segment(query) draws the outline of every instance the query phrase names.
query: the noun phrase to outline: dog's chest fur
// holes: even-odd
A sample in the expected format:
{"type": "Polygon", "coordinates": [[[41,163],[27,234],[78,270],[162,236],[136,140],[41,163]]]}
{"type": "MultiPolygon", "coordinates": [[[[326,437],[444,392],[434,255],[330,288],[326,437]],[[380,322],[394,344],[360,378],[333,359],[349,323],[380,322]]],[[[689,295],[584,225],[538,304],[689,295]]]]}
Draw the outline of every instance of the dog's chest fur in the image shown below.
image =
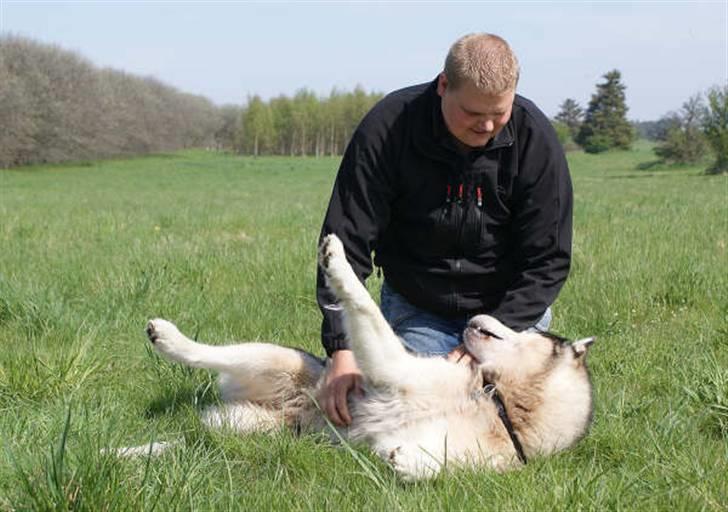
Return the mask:
{"type": "Polygon", "coordinates": [[[451,382],[450,392],[439,394],[421,393],[416,390],[381,388],[365,384],[363,396],[350,395],[349,404],[353,420],[350,427],[336,430],[343,438],[353,442],[364,442],[382,457],[389,458],[404,447],[428,456],[421,447],[439,446],[437,453],[428,454],[433,458],[445,457],[454,462],[475,462],[489,465],[496,469],[503,469],[515,462],[515,453],[508,434],[500,420],[490,394],[481,392],[481,388],[475,384],[476,378],[472,375],[469,382],[451,382]]]}

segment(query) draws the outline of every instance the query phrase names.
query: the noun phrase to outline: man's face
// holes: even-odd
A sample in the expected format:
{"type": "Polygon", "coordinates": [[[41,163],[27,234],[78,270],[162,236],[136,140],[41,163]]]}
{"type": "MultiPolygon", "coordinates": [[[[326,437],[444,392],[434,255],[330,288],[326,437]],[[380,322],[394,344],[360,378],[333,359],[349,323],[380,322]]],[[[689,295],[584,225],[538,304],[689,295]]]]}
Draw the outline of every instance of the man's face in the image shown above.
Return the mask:
{"type": "Polygon", "coordinates": [[[441,103],[443,116],[448,129],[459,141],[470,147],[482,147],[505,126],[510,118],[515,92],[511,91],[500,94],[488,94],[478,90],[472,82],[466,82],[456,89],[449,85],[447,78],[442,72],[438,79],[438,93],[442,99],[441,103]]]}

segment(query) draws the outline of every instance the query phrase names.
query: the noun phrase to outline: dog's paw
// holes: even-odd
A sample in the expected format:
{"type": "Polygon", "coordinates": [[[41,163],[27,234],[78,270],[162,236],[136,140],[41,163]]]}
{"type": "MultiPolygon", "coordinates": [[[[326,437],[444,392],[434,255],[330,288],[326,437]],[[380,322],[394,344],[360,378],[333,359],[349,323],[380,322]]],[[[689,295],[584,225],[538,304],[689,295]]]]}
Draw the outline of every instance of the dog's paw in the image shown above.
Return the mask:
{"type": "Polygon", "coordinates": [[[149,321],[146,327],[146,333],[149,339],[152,344],[163,343],[169,340],[180,336],[181,334],[175,325],[168,321],[163,319],[154,319],[149,321]]]}
{"type": "Polygon", "coordinates": [[[153,319],[148,322],[145,330],[149,340],[157,351],[173,357],[177,355],[181,352],[186,342],[185,338],[174,324],[166,320],[160,319],[153,319]]]}
{"type": "Polygon", "coordinates": [[[346,261],[345,253],[343,245],[339,238],[334,234],[328,234],[323,240],[319,249],[319,262],[322,268],[327,271],[338,261],[346,261]]]}
{"type": "Polygon", "coordinates": [[[322,269],[326,277],[326,281],[329,287],[336,297],[341,301],[355,301],[353,302],[365,301],[370,298],[368,293],[357,277],[353,269],[347,260],[344,247],[339,238],[334,233],[326,236],[323,240],[319,250],[319,261],[322,269]]]}
{"type": "Polygon", "coordinates": [[[413,449],[402,446],[398,446],[390,451],[387,457],[387,461],[402,480],[410,482],[435,478],[440,471],[441,465],[432,456],[417,448],[413,449]]]}

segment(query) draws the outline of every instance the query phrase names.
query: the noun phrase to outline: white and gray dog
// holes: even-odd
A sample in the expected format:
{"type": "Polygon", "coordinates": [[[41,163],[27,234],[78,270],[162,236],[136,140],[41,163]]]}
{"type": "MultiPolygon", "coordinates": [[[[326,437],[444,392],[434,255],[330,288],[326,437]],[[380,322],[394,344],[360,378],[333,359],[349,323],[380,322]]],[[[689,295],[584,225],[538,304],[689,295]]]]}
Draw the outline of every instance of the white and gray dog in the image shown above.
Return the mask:
{"type": "MultiPolygon", "coordinates": [[[[523,464],[530,456],[545,455],[570,447],[586,433],[592,416],[592,390],[585,359],[593,338],[567,343],[562,339],[541,333],[512,331],[490,316],[478,315],[470,321],[464,333],[465,347],[474,360],[469,364],[458,364],[443,358],[421,358],[407,352],[348,263],[341,242],[332,234],[323,240],[318,259],[329,284],[344,309],[346,333],[363,378],[364,395],[350,394],[349,405],[353,421],[349,428],[339,429],[337,437],[365,443],[407,481],[432,477],[446,467],[487,467],[500,471],[523,464]]],[[[202,417],[210,427],[229,427],[241,432],[265,431],[287,426],[302,431],[333,431],[314,401],[328,369],[322,360],[304,351],[262,343],[215,346],[192,342],[167,320],[150,320],[146,331],[155,349],[168,359],[193,367],[217,370],[223,405],[207,409],[202,417]]]]}

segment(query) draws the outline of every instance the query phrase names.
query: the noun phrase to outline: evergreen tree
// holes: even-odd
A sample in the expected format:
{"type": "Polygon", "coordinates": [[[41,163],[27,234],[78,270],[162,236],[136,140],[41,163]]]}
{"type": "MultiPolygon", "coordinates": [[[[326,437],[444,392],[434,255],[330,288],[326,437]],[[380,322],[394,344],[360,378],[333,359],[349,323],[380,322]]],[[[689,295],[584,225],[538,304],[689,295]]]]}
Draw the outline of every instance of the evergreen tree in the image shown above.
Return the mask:
{"type": "Polygon", "coordinates": [[[721,86],[717,86],[708,91],[708,109],[704,118],[703,125],[704,132],[710,145],[715,153],[716,159],[712,167],[708,169],[708,173],[716,174],[728,172],[728,85],[721,86]]]}
{"type": "Polygon", "coordinates": [[[627,108],[625,100],[625,86],[621,82],[621,74],[617,69],[603,75],[605,82],[597,85],[597,91],[592,96],[584,120],[577,137],[577,141],[587,152],[596,153],[614,148],[623,149],[630,149],[634,136],[634,131],[626,116],[627,108]]]}
{"type": "Polygon", "coordinates": [[[567,126],[572,138],[576,139],[581,126],[584,113],[583,110],[575,100],[568,98],[560,105],[560,112],[555,116],[555,121],[562,123],[567,126]]]}

